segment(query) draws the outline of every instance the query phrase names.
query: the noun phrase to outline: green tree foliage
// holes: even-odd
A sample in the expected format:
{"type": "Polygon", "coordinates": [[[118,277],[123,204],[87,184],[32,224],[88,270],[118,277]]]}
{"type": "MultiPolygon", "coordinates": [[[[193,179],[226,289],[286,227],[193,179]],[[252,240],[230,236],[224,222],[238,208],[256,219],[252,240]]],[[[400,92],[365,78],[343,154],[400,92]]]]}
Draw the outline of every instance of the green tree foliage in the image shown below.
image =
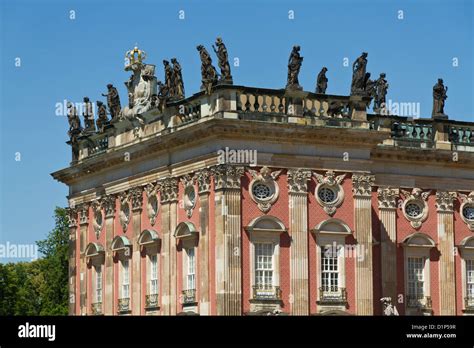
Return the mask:
{"type": "Polygon", "coordinates": [[[68,315],[68,237],[69,233],[67,211],[63,208],[55,207],[55,227],[45,239],[37,242],[38,249],[42,255],[40,259],[29,262],[24,262],[0,264],[0,315],[68,315]]]}

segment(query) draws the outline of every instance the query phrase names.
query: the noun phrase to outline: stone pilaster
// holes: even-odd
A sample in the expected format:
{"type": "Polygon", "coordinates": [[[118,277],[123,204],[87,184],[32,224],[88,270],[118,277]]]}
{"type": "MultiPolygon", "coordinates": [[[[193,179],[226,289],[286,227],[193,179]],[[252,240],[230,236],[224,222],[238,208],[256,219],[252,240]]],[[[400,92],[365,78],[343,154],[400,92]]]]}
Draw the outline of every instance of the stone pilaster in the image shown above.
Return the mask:
{"type": "Polygon", "coordinates": [[[111,246],[114,236],[114,220],[116,208],[115,201],[115,196],[108,195],[102,198],[101,203],[105,213],[105,255],[104,266],[105,278],[103,300],[104,315],[115,315],[114,296],[114,269],[113,254],[111,250],[111,246]]]}
{"type": "Polygon", "coordinates": [[[389,297],[392,299],[392,303],[395,303],[397,296],[396,281],[397,273],[396,250],[396,217],[397,203],[399,195],[399,190],[394,188],[386,187],[378,188],[378,200],[381,234],[381,258],[382,262],[381,266],[382,274],[382,297],[389,297]]]}
{"type": "Polygon", "coordinates": [[[290,220],[289,231],[291,236],[290,263],[291,308],[292,315],[309,315],[309,296],[308,249],[308,241],[307,188],[307,183],[311,176],[311,171],[303,169],[289,169],[288,174],[289,204],[289,216],[290,220]]]}
{"type": "Polygon", "coordinates": [[[161,206],[162,232],[163,236],[161,253],[162,261],[162,315],[172,315],[176,314],[177,302],[177,284],[176,251],[176,241],[174,234],[177,223],[178,180],[175,178],[166,178],[161,183],[161,206]]]}
{"type": "Polygon", "coordinates": [[[219,165],[213,169],[214,175],[216,193],[215,197],[216,241],[216,258],[215,262],[216,272],[217,315],[241,315],[242,311],[241,289],[242,285],[241,262],[241,177],[244,173],[244,168],[239,166],[225,165],[219,165]]]}
{"type": "Polygon", "coordinates": [[[453,202],[456,197],[456,192],[437,192],[436,197],[438,236],[438,244],[440,253],[439,262],[439,282],[440,304],[440,315],[456,315],[456,300],[455,277],[454,242],[454,227],[453,202]]]}
{"type": "Polygon", "coordinates": [[[132,223],[133,229],[132,240],[131,242],[133,246],[132,257],[132,291],[131,295],[132,305],[132,314],[136,315],[140,315],[142,306],[141,301],[142,298],[141,293],[141,287],[142,283],[141,278],[141,259],[140,248],[138,244],[138,240],[141,232],[141,217],[143,201],[143,187],[135,187],[130,190],[130,194],[132,206],[132,223]]]}
{"type": "Polygon", "coordinates": [[[356,314],[361,315],[373,315],[374,310],[373,305],[373,254],[372,250],[373,244],[372,237],[371,195],[374,176],[366,174],[353,174],[352,178],[353,186],[354,210],[354,219],[355,233],[359,249],[359,253],[363,252],[363,255],[359,255],[355,263],[356,287],[356,314]]]}
{"type": "Polygon", "coordinates": [[[69,289],[69,315],[76,315],[76,300],[77,296],[76,291],[77,265],[76,267],[76,247],[77,222],[78,213],[77,209],[71,207],[68,209],[69,221],[69,248],[68,253],[69,269],[68,273],[69,281],[68,285],[69,289]]]}
{"type": "Polygon", "coordinates": [[[80,287],[80,315],[86,315],[88,311],[87,310],[87,268],[85,255],[85,251],[87,244],[87,232],[89,220],[89,204],[83,204],[79,207],[80,229],[80,287]]]}
{"type": "Polygon", "coordinates": [[[195,179],[198,184],[198,190],[200,205],[199,217],[200,219],[200,235],[198,248],[200,257],[199,262],[199,313],[202,315],[209,315],[210,313],[209,264],[209,199],[211,174],[208,169],[203,169],[195,174],[195,179]]]}

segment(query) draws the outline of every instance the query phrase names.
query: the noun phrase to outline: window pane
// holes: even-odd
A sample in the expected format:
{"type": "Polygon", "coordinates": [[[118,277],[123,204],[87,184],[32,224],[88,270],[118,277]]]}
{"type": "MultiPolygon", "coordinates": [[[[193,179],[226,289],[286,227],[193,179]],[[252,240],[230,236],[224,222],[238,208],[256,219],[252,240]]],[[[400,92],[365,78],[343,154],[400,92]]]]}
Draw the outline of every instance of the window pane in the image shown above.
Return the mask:
{"type": "Polygon", "coordinates": [[[325,292],[335,292],[339,291],[339,276],[338,257],[338,253],[334,250],[333,246],[325,246],[321,248],[321,286],[325,292]]]}
{"type": "Polygon", "coordinates": [[[273,255],[274,247],[272,243],[254,243],[255,249],[255,285],[261,288],[265,288],[270,289],[273,285],[273,255]]]}
{"type": "Polygon", "coordinates": [[[408,257],[408,295],[415,299],[424,299],[424,265],[425,261],[423,257],[408,257]]]}

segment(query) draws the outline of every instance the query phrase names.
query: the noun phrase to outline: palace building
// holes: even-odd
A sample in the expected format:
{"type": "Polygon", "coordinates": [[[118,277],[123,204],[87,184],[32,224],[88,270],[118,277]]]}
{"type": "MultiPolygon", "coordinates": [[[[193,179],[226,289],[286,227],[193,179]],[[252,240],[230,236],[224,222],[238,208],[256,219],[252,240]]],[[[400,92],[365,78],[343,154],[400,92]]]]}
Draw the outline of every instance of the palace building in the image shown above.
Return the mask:
{"type": "Polygon", "coordinates": [[[443,115],[414,119],[368,110],[372,95],[355,92],[345,96],[309,92],[295,87],[298,72],[290,63],[287,89],[269,89],[234,85],[220,54],[218,62],[224,77],[219,80],[203,46],[201,50],[203,84],[201,92],[185,98],[179,66],[165,67],[166,83],[156,81],[154,65],[144,63],[145,53],[137,49],[129,51],[131,78],[126,84],[129,92],[128,105],[122,108],[115,87],[109,84],[108,105],[112,119],[108,121],[105,106],[100,104],[96,128],[90,103],[86,106],[85,127],[81,127],[74,105],[70,105],[71,164],[51,175],[69,187],[70,247],[69,264],[70,315],[175,315],[179,314],[220,315],[286,314],[291,315],[384,315],[386,308],[382,299],[389,298],[400,315],[465,315],[474,313],[474,123],[454,121],[443,115]]]}

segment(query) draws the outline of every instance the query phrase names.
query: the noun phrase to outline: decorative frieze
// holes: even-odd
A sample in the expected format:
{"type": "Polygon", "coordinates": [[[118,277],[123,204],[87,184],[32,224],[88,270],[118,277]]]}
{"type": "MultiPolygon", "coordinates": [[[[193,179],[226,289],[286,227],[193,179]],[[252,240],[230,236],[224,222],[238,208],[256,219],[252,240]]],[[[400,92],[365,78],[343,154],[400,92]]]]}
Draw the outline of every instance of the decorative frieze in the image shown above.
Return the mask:
{"type": "Polygon", "coordinates": [[[79,219],[80,225],[83,225],[88,224],[89,220],[89,204],[87,203],[83,203],[77,207],[78,210],[80,215],[79,219]]]}
{"type": "Polygon", "coordinates": [[[377,192],[379,208],[380,210],[387,209],[396,209],[399,197],[399,189],[388,187],[380,187],[377,192]]]}
{"type": "Polygon", "coordinates": [[[263,212],[268,212],[273,204],[275,203],[279,196],[279,187],[276,181],[282,170],[274,171],[272,172],[268,167],[264,166],[260,170],[259,172],[249,168],[248,170],[252,176],[253,180],[250,182],[249,189],[251,199],[256,203],[259,209],[263,212]]]}
{"type": "Polygon", "coordinates": [[[77,208],[73,208],[71,207],[67,209],[69,221],[69,227],[72,228],[76,227],[77,225],[78,212],[77,208]]]}
{"type": "Polygon", "coordinates": [[[311,171],[304,169],[289,169],[287,173],[288,177],[288,188],[290,193],[307,193],[307,187],[308,189],[307,183],[311,176],[311,171]]]}
{"type": "Polygon", "coordinates": [[[406,219],[409,221],[413,228],[420,228],[423,222],[427,219],[428,215],[428,206],[426,202],[431,192],[432,191],[428,191],[424,192],[419,188],[413,188],[412,192],[402,189],[399,190],[405,199],[402,206],[402,211],[406,219]]]}
{"type": "Polygon", "coordinates": [[[323,208],[326,213],[331,216],[335,213],[337,208],[341,205],[344,199],[344,191],[341,184],[345,178],[346,174],[336,176],[333,170],[328,170],[324,176],[313,171],[313,176],[316,178],[317,184],[315,191],[315,196],[317,201],[323,208]]]}
{"type": "Polygon", "coordinates": [[[353,194],[355,198],[356,196],[363,197],[370,197],[371,195],[372,189],[373,183],[374,185],[375,178],[373,175],[365,174],[353,174],[352,178],[353,188],[353,194]]]}
{"type": "Polygon", "coordinates": [[[92,202],[91,207],[92,205],[93,217],[93,225],[96,236],[97,240],[98,239],[102,230],[103,226],[103,221],[102,208],[100,202],[96,200],[92,202]]]}
{"type": "Polygon", "coordinates": [[[240,190],[241,184],[241,178],[244,173],[244,166],[235,166],[227,164],[223,164],[217,166],[212,169],[214,175],[215,185],[215,190],[232,189],[236,190],[240,190]]]}
{"type": "Polygon", "coordinates": [[[196,191],[194,185],[194,177],[190,175],[183,175],[185,176],[181,177],[181,181],[184,187],[183,203],[183,207],[186,212],[188,219],[192,216],[193,212],[196,202],[196,191]]]}

